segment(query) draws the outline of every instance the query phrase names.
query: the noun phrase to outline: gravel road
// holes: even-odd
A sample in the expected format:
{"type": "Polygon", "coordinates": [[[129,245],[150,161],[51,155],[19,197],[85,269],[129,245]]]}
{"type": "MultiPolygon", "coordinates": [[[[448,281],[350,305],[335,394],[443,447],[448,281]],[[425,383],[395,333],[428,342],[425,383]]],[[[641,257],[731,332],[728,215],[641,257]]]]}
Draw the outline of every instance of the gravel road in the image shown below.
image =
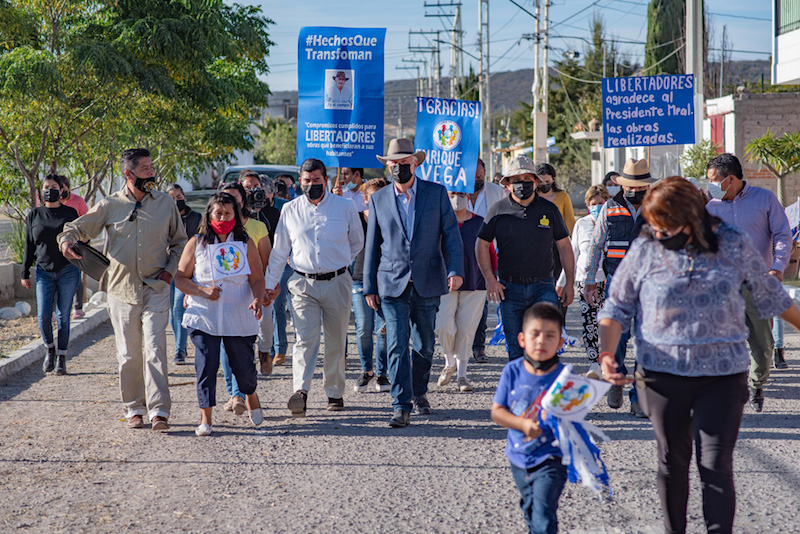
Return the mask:
{"type": "MultiPolygon", "coordinates": [[[[214,409],[214,435],[198,439],[193,433],[198,421],[193,366],[169,366],[173,406],[168,433],[126,429],[119,397],[112,331],[108,323],[72,346],[67,377],[46,376],[35,365],[0,386],[0,532],[305,532],[524,533],[525,527],[517,504],[518,498],[503,452],[505,431],[490,421],[489,412],[494,387],[507,355],[500,347],[489,347],[490,364],[472,364],[469,374],[477,390],[462,394],[451,385],[439,389],[434,382],[442,366],[441,354],[436,354],[430,396],[434,413],[428,417],[412,416],[411,427],[391,430],[387,424],[391,414],[389,393],[353,393],[352,386],[360,371],[351,327],[346,412],[326,412],[319,371],[311,390],[307,419],[291,420],[285,402],[291,393],[290,366],[278,367],[271,378],[260,377],[258,390],[267,420],[260,428],[253,428],[246,417],[214,409]]],[[[736,533],[800,532],[800,434],[798,372],[800,368],[800,336],[787,328],[787,358],[792,368],[774,372],[762,415],[746,410],[735,458],[738,503],[736,533]]],[[[649,422],[628,416],[627,397],[622,410],[612,411],[602,402],[588,418],[614,440],[600,446],[611,475],[614,503],[601,502],[583,487],[567,485],[558,514],[562,533],[663,533],[655,483],[655,444],[649,422]]],[[[703,532],[699,479],[693,472],[689,510],[691,532],[703,532]]],[[[564,359],[583,371],[587,366],[580,346],[570,349],[564,359]]],[[[569,332],[579,333],[577,305],[569,313],[569,332]]],[[[226,399],[220,373],[217,399],[226,399]]]]}

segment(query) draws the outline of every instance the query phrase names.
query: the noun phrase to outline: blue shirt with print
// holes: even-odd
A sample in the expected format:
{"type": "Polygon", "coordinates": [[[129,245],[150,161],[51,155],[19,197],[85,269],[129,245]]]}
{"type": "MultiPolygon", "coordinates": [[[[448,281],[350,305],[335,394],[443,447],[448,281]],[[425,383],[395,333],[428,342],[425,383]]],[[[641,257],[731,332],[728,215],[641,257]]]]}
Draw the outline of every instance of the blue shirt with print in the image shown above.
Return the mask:
{"type": "MultiPolygon", "coordinates": [[[[519,358],[504,366],[493,401],[507,409],[516,416],[537,419],[541,406],[541,399],[558,376],[564,364],[558,363],[552,371],[545,375],[533,375],[524,368],[524,358],[519,358]]],[[[525,436],[521,431],[509,429],[505,451],[510,462],[517,467],[525,469],[535,467],[550,458],[561,457],[561,452],[553,443],[555,438],[550,428],[542,427],[542,434],[537,438],[532,439],[525,436]]]]}

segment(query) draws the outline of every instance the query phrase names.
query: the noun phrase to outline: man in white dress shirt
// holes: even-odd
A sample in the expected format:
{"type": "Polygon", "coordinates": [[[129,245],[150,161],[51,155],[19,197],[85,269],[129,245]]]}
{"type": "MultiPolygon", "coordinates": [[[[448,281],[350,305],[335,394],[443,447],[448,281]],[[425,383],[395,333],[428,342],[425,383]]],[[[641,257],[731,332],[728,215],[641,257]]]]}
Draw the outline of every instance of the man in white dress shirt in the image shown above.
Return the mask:
{"type": "MultiPolygon", "coordinates": [[[[468,209],[476,215],[485,218],[488,208],[495,203],[505,198],[506,194],[504,188],[491,182],[486,182],[485,177],[485,164],[479,157],[476,169],[475,184],[475,192],[469,195],[468,209]]],[[[474,359],[476,363],[488,363],[488,358],[485,352],[487,319],[488,315],[488,299],[484,303],[482,316],[477,328],[473,342],[472,349],[474,359]]]]}
{"type": "Polygon", "coordinates": [[[334,194],[353,201],[356,207],[357,211],[361,212],[367,209],[363,194],[359,191],[363,183],[363,168],[341,168],[340,173],[341,179],[337,181],[332,190],[334,194]]]}
{"type": "Polygon", "coordinates": [[[296,339],[293,352],[293,393],[288,402],[288,407],[294,417],[305,417],[307,397],[314,371],[320,343],[320,322],[324,330],[325,344],[323,381],[330,412],[344,409],[342,396],[345,385],[345,348],[346,332],[350,316],[352,280],[347,267],[363,247],[364,237],[362,226],[353,202],[327,192],[327,171],[325,165],[317,159],[308,159],[301,166],[300,182],[304,195],[284,205],[275,234],[275,241],[265,278],[270,301],[280,293],[279,281],[289,256],[295,272],[289,279],[288,287],[294,312],[296,339]]]}

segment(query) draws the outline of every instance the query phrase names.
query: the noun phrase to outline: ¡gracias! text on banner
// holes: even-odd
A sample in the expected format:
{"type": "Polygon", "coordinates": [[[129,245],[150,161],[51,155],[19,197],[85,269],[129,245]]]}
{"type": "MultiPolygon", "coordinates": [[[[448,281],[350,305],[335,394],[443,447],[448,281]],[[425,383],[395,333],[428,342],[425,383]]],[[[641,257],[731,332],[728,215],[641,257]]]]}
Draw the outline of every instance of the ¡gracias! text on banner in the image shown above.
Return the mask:
{"type": "Polygon", "coordinates": [[[472,118],[478,116],[480,112],[480,106],[479,102],[437,99],[418,99],[418,112],[426,111],[428,114],[447,115],[472,118]]]}

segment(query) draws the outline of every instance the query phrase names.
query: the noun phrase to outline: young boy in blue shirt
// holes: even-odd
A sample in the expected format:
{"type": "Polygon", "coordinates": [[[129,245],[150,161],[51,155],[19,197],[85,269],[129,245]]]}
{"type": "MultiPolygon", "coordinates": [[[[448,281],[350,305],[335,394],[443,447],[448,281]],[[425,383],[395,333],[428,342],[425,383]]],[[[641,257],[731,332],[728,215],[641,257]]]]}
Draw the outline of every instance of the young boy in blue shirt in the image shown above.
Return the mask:
{"type": "Polygon", "coordinates": [[[509,429],[505,451],[510,463],[512,474],[521,496],[520,505],[531,534],[549,534],[558,532],[557,513],[558,501],[567,480],[567,468],[562,463],[562,455],[558,447],[553,445],[554,435],[548,427],[541,428],[538,421],[542,398],[558,376],[563,366],[559,361],[557,353],[563,344],[562,331],[564,324],[563,315],[554,305],[542,302],[531,306],[523,315],[522,330],[518,335],[519,346],[524,350],[523,357],[510,362],[504,367],[493,401],[491,416],[496,423],[509,429]]]}

